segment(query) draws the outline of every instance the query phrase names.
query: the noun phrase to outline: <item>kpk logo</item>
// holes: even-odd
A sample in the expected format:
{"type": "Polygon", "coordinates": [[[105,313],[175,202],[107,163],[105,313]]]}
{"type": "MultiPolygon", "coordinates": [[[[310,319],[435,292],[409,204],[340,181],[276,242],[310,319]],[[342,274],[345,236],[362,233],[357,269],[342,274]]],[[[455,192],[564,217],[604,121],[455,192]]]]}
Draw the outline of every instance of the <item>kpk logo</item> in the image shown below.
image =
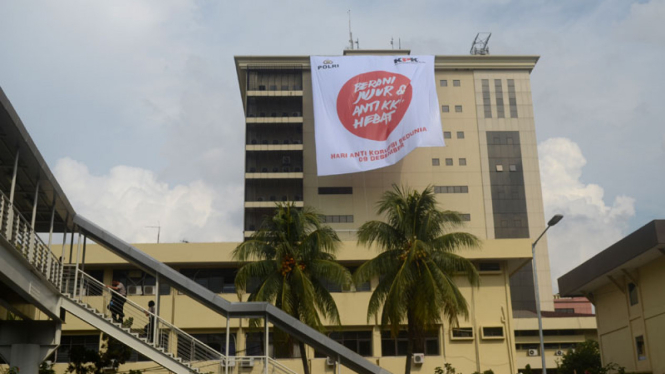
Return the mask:
{"type": "Polygon", "coordinates": [[[425,63],[423,62],[418,61],[418,58],[415,58],[411,57],[409,58],[398,58],[394,59],[394,64],[396,65],[406,63],[425,63]]]}
{"type": "Polygon", "coordinates": [[[385,141],[400,123],[410,105],[412,97],[412,88],[410,79],[403,75],[384,71],[374,71],[357,75],[346,82],[340,90],[337,99],[337,113],[340,121],[349,132],[361,138],[378,141],[385,141]]]}
{"type": "Polygon", "coordinates": [[[321,65],[317,66],[317,70],[339,68],[339,64],[334,64],[332,60],[331,60],[328,59],[323,61],[323,65],[321,65]]]}

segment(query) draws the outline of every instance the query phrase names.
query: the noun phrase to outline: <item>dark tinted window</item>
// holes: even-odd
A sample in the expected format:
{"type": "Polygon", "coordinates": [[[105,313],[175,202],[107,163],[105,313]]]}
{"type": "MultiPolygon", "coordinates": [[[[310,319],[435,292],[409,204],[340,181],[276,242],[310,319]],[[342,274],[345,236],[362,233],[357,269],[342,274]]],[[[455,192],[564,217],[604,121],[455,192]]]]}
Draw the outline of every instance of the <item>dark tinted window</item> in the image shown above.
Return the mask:
{"type": "Polygon", "coordinates": [[[319,187],[318,189],[318,193],[322,195],[329,194],[352,194],[353,192],[353,188],[351,187],[319,187]]]}

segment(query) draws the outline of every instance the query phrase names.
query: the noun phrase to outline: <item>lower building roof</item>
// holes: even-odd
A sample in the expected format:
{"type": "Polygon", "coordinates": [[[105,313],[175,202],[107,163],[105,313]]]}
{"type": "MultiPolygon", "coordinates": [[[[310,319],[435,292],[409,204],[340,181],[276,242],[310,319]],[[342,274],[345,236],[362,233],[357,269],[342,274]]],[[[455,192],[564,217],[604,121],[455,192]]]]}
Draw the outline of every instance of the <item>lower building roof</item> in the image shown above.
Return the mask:
{"type": "Polygon", "coordinates": [[[578,296],[585,295],[610,282],[613,274],[622,275],[626,272],[639,267],[660,256],[665,255],[665,220],[654,220],[635,231],[569,272],[558,279],[559,291],[562,296],[578,296]]]}

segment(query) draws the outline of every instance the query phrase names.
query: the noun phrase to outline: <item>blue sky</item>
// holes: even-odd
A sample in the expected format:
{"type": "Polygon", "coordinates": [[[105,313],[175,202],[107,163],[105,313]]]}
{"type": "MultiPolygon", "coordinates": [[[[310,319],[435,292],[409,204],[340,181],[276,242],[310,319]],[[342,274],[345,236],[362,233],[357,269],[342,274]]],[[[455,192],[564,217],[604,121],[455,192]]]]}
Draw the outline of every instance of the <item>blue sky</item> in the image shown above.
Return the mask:
{"type": "Polygon", "coordinates": [[[155,234],[143,227],[160,222],[165,240],[239,240],[242,193],[242,161],[243,144],[243,118],[232,56],[246,54],[340,54],[348,41],[347,10],[352,8],[353,30],[362,48],[389,48],[392,36],[415,54],[467,54],[473,38],[478,31],[493,31],[490,47],[492,54],[541,54],[541,59],[531,77],[547,215],[562,212],[567,216],[549,238],[553,275],[559,275],[633,230],[665,213],[665,127],[662,116],[665,45],[665,1],[464,1],[307,1],[303,0],[232,2],[162,0],[104,1],[65,0],[53,2],[27,0],[0,2],[0,84],[18,111],[43,154],[79,211],[130,240],[150,242],[155,234]]]}

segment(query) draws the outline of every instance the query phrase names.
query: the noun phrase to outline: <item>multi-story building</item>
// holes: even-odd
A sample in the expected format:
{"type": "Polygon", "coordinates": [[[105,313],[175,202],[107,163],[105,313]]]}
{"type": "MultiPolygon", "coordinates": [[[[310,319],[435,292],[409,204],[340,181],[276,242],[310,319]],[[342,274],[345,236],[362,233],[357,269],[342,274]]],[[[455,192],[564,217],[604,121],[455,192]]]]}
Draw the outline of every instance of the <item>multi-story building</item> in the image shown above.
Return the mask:
{"type": "MultiPolygon", "coordinates": [[[[316,170],[312,95],[308,56],[236,56],[236,65],[246,120],[244,237],[248,237],[258,228],[263,217],[271,213],[276,201],[290,201],[299,206],[311,205],[325,216],[325,221],[338,232],[344,242],[336,258],[351,269],[374,256],[376,251],[356,245],[355,231],[367,220],[382,219],[375,213],[375,203],[394,183],[420,190],[432,185],[442,208],[460,211],[467,221],[464,229],[483,239],[482,249],[464,250],[460,253],[476,263],[482,277],[479,288],[469,286],[462,277],[455,278],[470,306],[470,316],[456,327],[446,324],[434,326],[418,350],[425,355],[424,362],[414,364],[421,372],[434,372],[434,368],[449,362],[460,372],[468,373],[490,369],[499,374],[515,373],[524,366],[521,357],[528,357],[524,345],[530,343],[535,302],[531,260],[531,243],[545,228],[529,75],[537,62],[538,56],[435,56],[435,75],[446,147],[416,149],[395,165],[363,173],[318,177],[316,170]]],[[[160,315],[205,342],[221,349],[225,336],[221,317],[165,286],[155,291],[155,279],[101,248],[88,245],[85,271],[100,281],[123,280],[135,302],[145,305],[160,294],[160,315]]],[[[394,338],[375,319],[366,319],[368,301],[377,280],[352,290],[330,289],[341,313],[342,329],[331,329],[332,338],[394,373],[404,371],[405,337],[394,338]]],[[[136,246],[227,299],[237,300],[233,279],[239,265],[230,254],[238,243],[179,243],[136,246]]],[[[99,345],[99,335],[90,327],[69,317],[65,326],[57,361],[67,360],[67,346],[75,344],[99,345]]],[[[245,320],[231,325],[232,348],[228,353],[261,354],[263,348],[245,320]]],[[[536,252],[542,309],[554,313],[546,240],[540,242],[536,252]]],[[[557,341],[558,349],[572,339],[583,339],[591,328],[580,323],[573,327],[569,319],[552,319],[551,331],[574,331],[557,341]]],[[[313,373],[331,370],[327,359],[310,350],[308,355],[313,373]]],[[[364,54],[405,55],[410,51],[349,51],[345,55],[364,54]]],[[[282,363],[298,373],[302,370],[300,358],[279,358],[282,363]]],[[[151,363],[136,363],[130,368],[151,367],[151,363]]]]}

